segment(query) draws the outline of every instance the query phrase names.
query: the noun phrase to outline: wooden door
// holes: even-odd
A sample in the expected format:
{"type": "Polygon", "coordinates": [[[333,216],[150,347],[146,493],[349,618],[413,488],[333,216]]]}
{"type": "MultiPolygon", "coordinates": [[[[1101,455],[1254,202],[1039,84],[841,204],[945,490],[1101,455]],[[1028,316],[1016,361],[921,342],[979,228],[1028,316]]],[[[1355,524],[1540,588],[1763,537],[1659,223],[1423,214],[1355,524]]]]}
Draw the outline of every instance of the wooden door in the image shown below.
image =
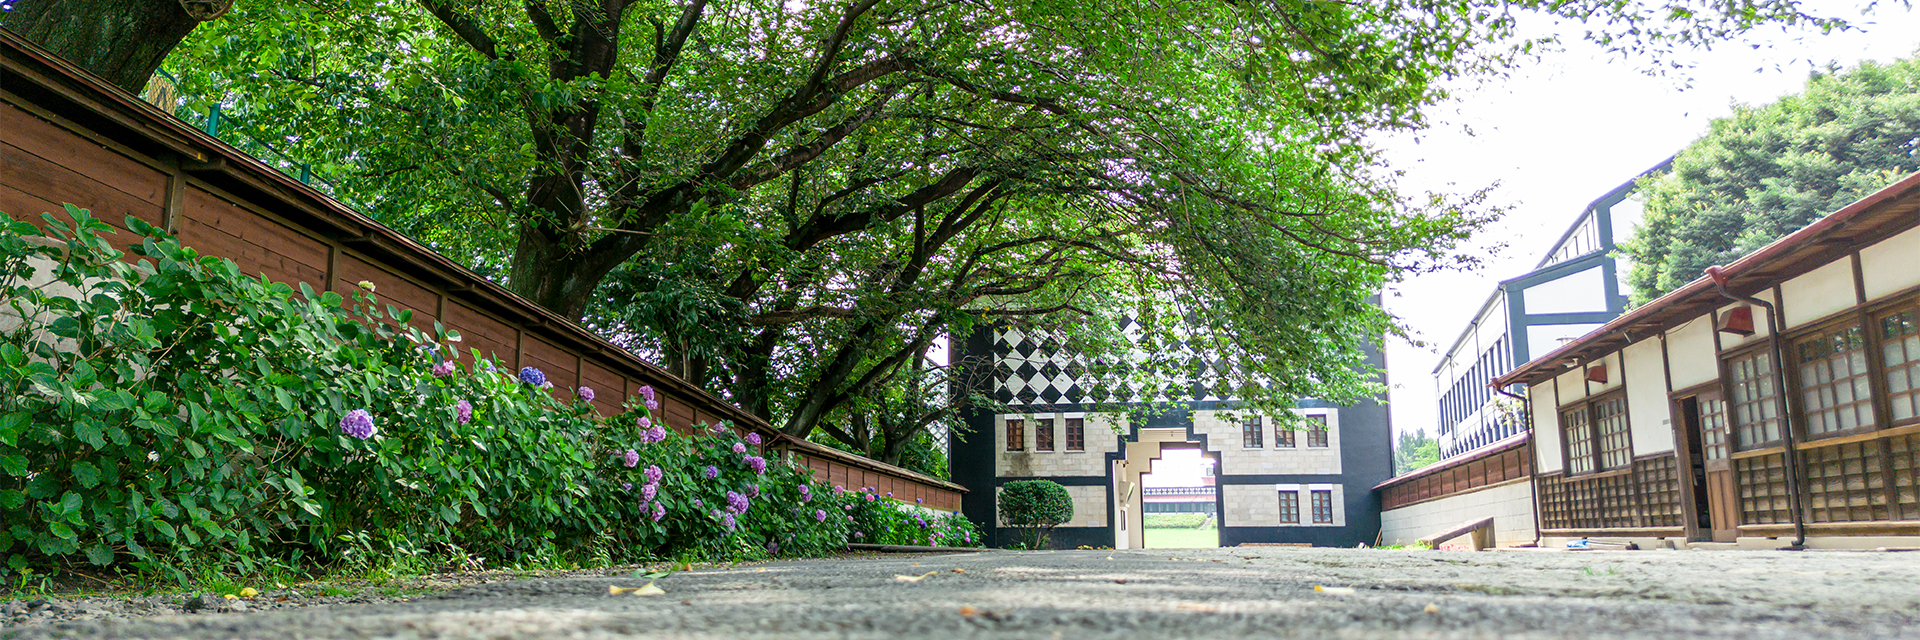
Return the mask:
{"type": "Polygon", "coordinates": [[[1715,542],[1731,542],[1736,540],[1739,514],[1737,495],[1729,456],[1731,449],[1725,404],[1719,391],[1708,391],[1695,397],[1698,408],[1698,433],[1705,485],[1696,489],[1704,489],[1705,503],[1710,514],[1711,536],[1715,542]]]}

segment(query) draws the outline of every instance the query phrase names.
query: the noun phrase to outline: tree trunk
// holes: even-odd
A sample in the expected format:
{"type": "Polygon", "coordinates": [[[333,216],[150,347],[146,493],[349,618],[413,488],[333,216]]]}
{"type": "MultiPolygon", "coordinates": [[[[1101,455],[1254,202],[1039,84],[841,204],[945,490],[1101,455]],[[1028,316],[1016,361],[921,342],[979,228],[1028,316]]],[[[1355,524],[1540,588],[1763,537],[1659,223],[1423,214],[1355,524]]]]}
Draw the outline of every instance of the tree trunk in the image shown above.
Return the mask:
{"type": "Polygon", "coordinates": [[[4,26],[86,70],[131,93],[140,93],[166,56],[203,20],[215,18],[231,5],[231,0],[194,0],[186,2],[200,17],[190,15],[179,0],[22,0],[6,17],[4,26]]]}
{"type": "Polygon", "coordinates": [[[544,225],[523,221],[511,267],[509,286],[515,293],[569,320],[576,321],[583,317],[594,292],[607,275],[629,256],[629,252],[597,250],[567,242],[560,234],[549,233],[544,225]]]}

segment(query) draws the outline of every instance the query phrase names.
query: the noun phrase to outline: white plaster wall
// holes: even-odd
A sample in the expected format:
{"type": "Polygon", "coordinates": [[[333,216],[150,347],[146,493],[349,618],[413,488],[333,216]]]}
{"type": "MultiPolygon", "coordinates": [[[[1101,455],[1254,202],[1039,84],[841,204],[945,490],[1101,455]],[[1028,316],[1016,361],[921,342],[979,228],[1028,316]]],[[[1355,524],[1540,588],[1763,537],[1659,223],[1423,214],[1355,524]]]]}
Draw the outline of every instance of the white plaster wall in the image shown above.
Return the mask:
{"type": "Polygon", "coordinates": [[[1869,300],[1881,298],[1920,285],[1920,228],[1914,228],[1865,248],[1860,251],[1865,292],[1869,300]]]}
{"type": "Polygon", "coordinates": [[[1719,376],[1718,363],[1713,340],[1714,319],[1710,316],[1702,315],[1675,329],[1667,332],[1667,362],[1671,372],[1673,388],[1677,390],[1716,380],[1719,376]]]}
{"type": "Polygon", "coordinates": [[[1586,365],[1589,370],[1601,365],[1606,367],[1606,382],[1585,382],[1586,386],[1592,395],[1597,395],[1605,393],[1621,388],[1624,380],[1624,368],[1620,354],[1616,352],[1586,365]]]}
{"type": "Polygon", "coordinates": [[[1532,423],[1533,427],[1532,436],[1536,458],[1535,467],[1538,473],[1559,472],[1563,467],[1561,456],[1561,438],[1559,430],[1557,408],[1560,403],[1552,384],[1529,388],[1529,403],[1533,418],[1532,423]]]}
{"type": "Polygon", "coordinates": [[[1344,497],[1343,487],[1336,484],[1261,484],[1257,485],[1224,485],[1220,487],[1225,510],[1220,521],[1222,526],[1304,527],[1334,527],[1345,526],[1344,497]],[[1326,490],[1332,492],[1333,508],[1333,523],[1312,524],[1311,490],[1326,490]],[[1279,494],[1282,490],[1298,492],[1300,524],[1284,524],[1279,521],[1279,494]]]}
{"type": "Polygon", "coordinates": [[[1851,259],[1843,257],[1781,284],[1785,320],[1789,328],[1797,327],[1849,308],[1858,303],[1854,284],[1851,259]]]}
{"type": "Polygon", "coordinates": [[[1632,450],[1634,456],[1673,450],[1674,441],[1660,341],[1656,339],[1644,339],[1628,346],[1620,354],[1624,362],[1624,382],[1626,386],[1632,450]]]}
{"type": "Polygon", "coordinates": [[[1306,474],[1329,475],[1341,473],[1339,411],[1331,408],[1294,409],[1296,414],[1325,416],[1328,428],[1328,447],[1307,447],[1307,431],[1294,431],[1295,446],[1291,448],[1276,447],[1275,420],[1270,416],[1263,416],[1263,446],[1258,449],[1244,448],[1241,431],[1241,419],[1252,414],[1242,411],[1220,410],[1205,410],[1192,412],[1195,434],[1206,434],[1208,450],[1220,454],[1220,466],[1217,472],[1223,475],[1270,474],[1306,474]]]}
{"type": "Polygon", "coordinates": [[[1562,338],[1575,338],[1583,336],[1603,325],[1595,323],[1578,324],[1536,325],[1526,327],[1526,339],[1531,357],[1537,359],[1559,348],[1562,344],[1562,338]]]}
{"type": "Polygon", "coordinates": [[[1011,477],[1105,476],[1107,472],[1105,453],[1118,451],[1119,440],[1115,431],[1116,425],[1125,428],[1127,421],[1125,413],[1074,413],[1001,414],[994,416],[994,430],[997,476],[1011,477]],[[1065,418],[1082,417],[1085,421],[1085,451],[1066,451],[1065,418]],[[1055,451],[1033,451],[1036,436],[1035,419],[1050,418],[1054,420],[1055,451]],[[1005,422],[1009,419],[1027,420],[1023,433],[1027,450],[1016,452],[1007,451],[1005,422]]]}
{"type": "Polygon", "coordinates": [[[1584,369],[1576,368],[1562,373],[1554,379],[1555,394],[1557,401],[1554,407],[1587,397],[1587,386],[1584,369]]]}
{"type": "Polygon", "coordinates": [[[1605,290],[1602,266],[1597,266],[1529,287],[1523,291],[1525,312],[1529,314],[1601,312],[1606,310],[1605,290]]]}
{"type": "MultiPolygon", "coordinates": [[[[1752,343],[1764,341],[1770,334],[1769,323],[1766,317],[1766,310],[1757,306],[1753,309],[1755,334],[1744,337],[1729,333],[1721,333],[1720,338],[1722,350],[1729,350],[1752,343]]],[[[1714,316],[1716,320],[1727,311],[1744,305],[1736,302],[1718,308],[1714,316]]],[[[1752,297],[1770,302],[1776,301],[1770,290],[1755,293],[1752,297]]]]}
{"type": "MultiPolygon", "coordinates": [[[[1064,487],[1072,498],[1074,511],[1070,521],[1060,527],[1102,527],[1107,526],[1109,502],[1106,485],[1094,486],[1070,486],[1064,487]]],[[[995,518],[999,527],[1009,526],[999,516],[999,494],[1005,490],[1003,486],[996,490],[995,518]]]]}
{"type": "Polygon", "coordinates": [[[1535,536],[1531,482],[1522,481],[1483,489],[1382,512],[1382,543],[1389,545],[1405,545],[1460,524],[1488,517],[1494,517],[1494,536],[1496,546],[1513,546],[1532,542],[1535,536]]]}

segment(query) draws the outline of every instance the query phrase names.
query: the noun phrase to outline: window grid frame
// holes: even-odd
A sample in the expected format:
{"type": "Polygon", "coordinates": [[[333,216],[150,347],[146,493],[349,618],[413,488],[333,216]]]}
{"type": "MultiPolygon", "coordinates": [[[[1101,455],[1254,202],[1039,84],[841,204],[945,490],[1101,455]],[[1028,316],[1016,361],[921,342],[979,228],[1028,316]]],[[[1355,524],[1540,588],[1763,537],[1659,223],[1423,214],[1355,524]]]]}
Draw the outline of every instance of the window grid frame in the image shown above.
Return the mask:
{"type": "Polygon", "coordinates": [[[1006,419],[1004,429],[1006,440],[1006,451],[1011,452],[1025,451],[1024,419],[1006,419]]]}
{"type": "Polygon", "coordinates": [[[1334,524],[1332,491],[1328,489],[1313,489],[1310,496],[1313,524],[1334,524]]]}
{"type": "Polygon", "coordinates": [[[1035,451],[1050,452],[1055,450],[1054,418],[1036,418],[1035,423],[1035,451]]]}
{"type": "Polygon", "coordinates": [[[1066,451],[1085,451],[1085,437],[1084,418],[1064,418],[1066,437],[1066,451]]]}
{"type": "Polygon", "coordinates": [[[1773,366],[1771,350],[1764,341],[1751,348],[1728,354],[1722,358],[1726,373],[1724,380],[1728,393],[1726,398],[1731,440],[1734,451],[1740,452],[1783,445],[1781,429],[1785,417],[1780,415],[1781,389],[1777,388],[1773,366]]]}
{"type": "Polygon", "coordinates": [[[1875,378],[1875,343],[1867,334],[1872,332],[1856,316],[1823,325],[1790,337],[1789,359],[1793,362],[1792,379],[1797,405],[1791,409],[1797,418],[1796,433],[1811,441],[1874,431],[1878,429],[1880,413],[1877,406],[1875,378]],[[1838,375],[1844,367],[1846,376],[1838,375]]]}
{"type": "Polygon", "coordinates": [[[1307,420],[1313,423],[1307,430],[1306,447],[1311,448],[1330,448],[1328,420],[1324,413],[1304,416],[1307,420]]]}
{"type": "Polygon", "coordinates": [[[1241,428],[1243,440],[1243,449],[1258,449],[1264,447],[1264,422],[1260,416],[1255,415],[1241,420],[1241,428]]]}
{"type": "Polygon", "coordinates": [[[1298,490],[1280,490],[1278,494],[1278,504],[1280,524],[1300,524],[1300,502],[1298,490]]]}

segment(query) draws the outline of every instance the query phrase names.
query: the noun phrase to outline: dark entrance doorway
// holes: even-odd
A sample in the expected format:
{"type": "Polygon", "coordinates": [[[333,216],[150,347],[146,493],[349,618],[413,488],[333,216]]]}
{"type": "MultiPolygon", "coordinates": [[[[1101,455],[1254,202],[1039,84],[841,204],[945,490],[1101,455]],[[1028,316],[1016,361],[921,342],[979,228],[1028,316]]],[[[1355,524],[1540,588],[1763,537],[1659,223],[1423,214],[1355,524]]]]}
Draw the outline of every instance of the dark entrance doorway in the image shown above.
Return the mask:
{"type": "Polygon", "coordinates": [[[1729,456],[1731,449],[1724,401],[1719,390],[1706,390],[1677,399],[1677,413],[1682,423],[1677,430],[1684,442],[1683,449],[1690,487],[1692,517],[1688,527],[1690,541],[1732,542],[1737,538],[1738,506],[1729,456]]]}

